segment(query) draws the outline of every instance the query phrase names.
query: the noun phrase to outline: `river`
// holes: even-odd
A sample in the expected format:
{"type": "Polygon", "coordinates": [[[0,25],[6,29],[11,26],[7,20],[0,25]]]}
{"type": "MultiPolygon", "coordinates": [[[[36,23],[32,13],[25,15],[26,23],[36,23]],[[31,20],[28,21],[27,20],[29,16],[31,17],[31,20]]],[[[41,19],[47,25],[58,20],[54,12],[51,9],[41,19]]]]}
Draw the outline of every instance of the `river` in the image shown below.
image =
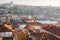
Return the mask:
{"type": "Polygon", "coordinates": [[[36,22],[41,22],[39,23],[46,24],[44,23],[50,24],[57,23],[59,21],[55,21],[45,20],[36,20],[36,22]]]}

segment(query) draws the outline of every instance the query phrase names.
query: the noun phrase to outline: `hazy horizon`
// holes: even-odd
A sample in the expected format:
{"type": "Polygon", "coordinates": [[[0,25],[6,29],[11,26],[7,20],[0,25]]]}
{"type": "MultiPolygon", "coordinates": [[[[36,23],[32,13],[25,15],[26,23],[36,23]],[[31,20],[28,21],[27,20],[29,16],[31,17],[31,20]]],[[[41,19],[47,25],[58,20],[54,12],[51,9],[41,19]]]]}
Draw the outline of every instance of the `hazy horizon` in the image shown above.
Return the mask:
{"type": "Polygon", "coordinates": [[[48,5],[55,6],[60,6],[60,0],[0,0],[1,5],[2,4],[5,3],[10,3],[10,1],[13,1],[14,4],[20,4],[24,5],[37,6],[50,6],[48,5]]]}

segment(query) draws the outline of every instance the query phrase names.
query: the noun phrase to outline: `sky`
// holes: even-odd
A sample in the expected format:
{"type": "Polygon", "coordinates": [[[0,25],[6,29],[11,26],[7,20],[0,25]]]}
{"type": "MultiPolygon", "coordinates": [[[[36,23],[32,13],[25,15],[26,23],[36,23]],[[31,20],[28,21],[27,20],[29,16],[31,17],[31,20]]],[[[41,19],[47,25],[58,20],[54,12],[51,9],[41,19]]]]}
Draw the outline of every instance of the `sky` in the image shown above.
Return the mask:
{"type": "Polygon", "coordinates": [[[10,3],[8,2],[13,1],[14,4],[19,4],[26,5],[39,6],[50,6],[48,5],[55,6],[60,6],[60,0],[0,0],[1,5],[3,3],[10,3]]]}

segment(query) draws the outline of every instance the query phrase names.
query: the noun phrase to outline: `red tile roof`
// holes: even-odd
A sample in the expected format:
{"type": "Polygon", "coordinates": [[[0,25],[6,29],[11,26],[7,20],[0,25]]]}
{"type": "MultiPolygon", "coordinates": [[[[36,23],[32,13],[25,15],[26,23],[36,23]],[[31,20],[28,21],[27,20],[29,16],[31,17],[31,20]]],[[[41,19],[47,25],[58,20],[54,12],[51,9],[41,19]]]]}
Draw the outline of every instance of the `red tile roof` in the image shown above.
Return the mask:
{"type": "Polygon", "coordinates": [[[58,36],[60,36],[60,29],[56,29],[56,27],[54,26],[52,26],[51,30],[49,26],[46,27],[43,28],[43,29],[55,34],[58,36]]]}

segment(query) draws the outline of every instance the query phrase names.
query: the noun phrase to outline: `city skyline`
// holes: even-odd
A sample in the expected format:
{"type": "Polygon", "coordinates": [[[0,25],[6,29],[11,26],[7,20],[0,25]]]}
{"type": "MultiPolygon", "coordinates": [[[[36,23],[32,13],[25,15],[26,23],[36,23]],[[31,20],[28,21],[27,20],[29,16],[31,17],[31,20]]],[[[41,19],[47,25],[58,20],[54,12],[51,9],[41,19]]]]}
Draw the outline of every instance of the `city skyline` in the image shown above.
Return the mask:
{"type": "Polygon", "coordinates": [[[25,5],[38,6],[50,6],[48,5],[55,6],[60,6],[60,0],[0,0],[0,2],[1,4],[6,3],[10,3],[10,1],[13,1],[14,4],[20,4],[25,5]]]}

